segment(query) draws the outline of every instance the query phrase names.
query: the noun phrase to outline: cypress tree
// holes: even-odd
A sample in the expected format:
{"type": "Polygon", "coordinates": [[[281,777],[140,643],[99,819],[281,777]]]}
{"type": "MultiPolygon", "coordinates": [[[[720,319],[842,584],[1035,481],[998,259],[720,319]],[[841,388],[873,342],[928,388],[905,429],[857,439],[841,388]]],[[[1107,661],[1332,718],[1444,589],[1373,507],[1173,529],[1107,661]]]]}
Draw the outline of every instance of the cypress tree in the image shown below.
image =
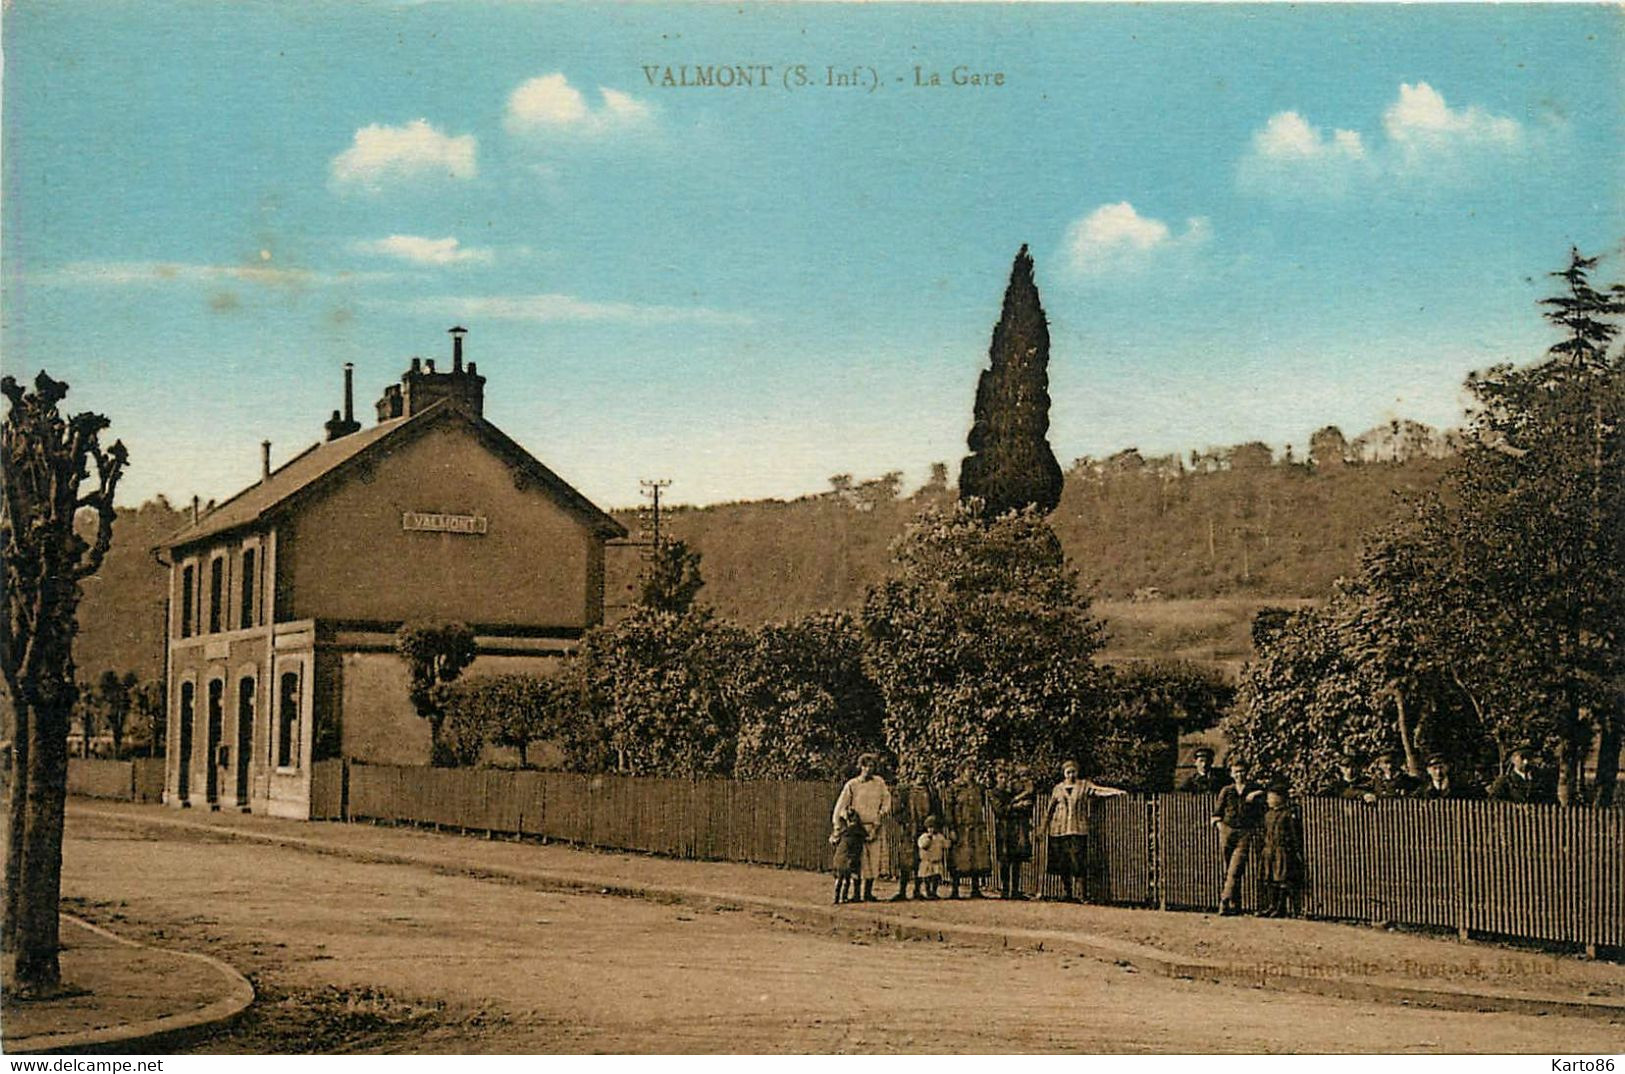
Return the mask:
{"type": "Polygon", "coordinates": [[[1015,258],[1000,320],[994,327],[990,351],[990,366],[980,376],[968,446],[971,453],[961,463],[959,486],[961,500],[980,498],[987,518],[1034,505],[1046,515],[1059,503],[1063,480],[1062,471],[1047,440],[1050,401],[1048,386],[1049,333],[1033,275],[1033,261],[1024,244],[1015,258]]]}

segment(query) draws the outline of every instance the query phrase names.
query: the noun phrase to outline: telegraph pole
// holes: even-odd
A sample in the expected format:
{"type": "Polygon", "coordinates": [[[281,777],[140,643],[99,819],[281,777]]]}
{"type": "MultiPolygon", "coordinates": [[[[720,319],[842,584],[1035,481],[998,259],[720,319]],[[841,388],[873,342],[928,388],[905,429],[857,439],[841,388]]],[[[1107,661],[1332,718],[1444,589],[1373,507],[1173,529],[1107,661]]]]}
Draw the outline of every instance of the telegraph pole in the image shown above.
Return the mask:
{"type": "Polygon", "coordinates": [[[647,479],[639,481],[643,496],[652,499],[652,546],[658,550],[660,544],[660,507],[661,491],[672,484],[670,479],[647,479]]]}

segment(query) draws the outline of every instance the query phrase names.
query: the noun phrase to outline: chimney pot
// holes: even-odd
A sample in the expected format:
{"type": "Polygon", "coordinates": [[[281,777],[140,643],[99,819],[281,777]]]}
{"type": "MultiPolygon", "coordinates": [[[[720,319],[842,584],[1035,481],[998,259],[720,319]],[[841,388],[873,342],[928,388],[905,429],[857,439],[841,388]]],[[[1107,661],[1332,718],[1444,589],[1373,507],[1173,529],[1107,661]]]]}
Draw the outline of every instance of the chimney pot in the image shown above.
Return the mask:
{"type": "Polygon", "coordinates": [[[353,389],[353,363],[347,362],[344,365],[344,420],[346,424],[351,424],[354,420],[353,389]]]}
{"type": "Polygon", "coordinates": [[[447,331],[453,336],[453,372],[461,373],[463,369],[463,338],[467,330],[460,326],[454,326],[447,331]]]}
{"type": "Polygon", "coordinates": [[[191,508],[192,524],[195,525],[199,522],[200,516],[200,499],[198,495],[194,494],[191,503],[191,508]]]}
{"type": "Polygon", "coordinates": [[[433,358],[425,359],[425,367],[428,373],[432,374],[436,372],[435,360],[433,358]]]}
{"type": "Polygon", "coordinates": [[[414,356],[411,360],[411,364],[410,371],[414,374],[422,373],[421,372],[422,363],[420,357],[414,356]]]}
{"type": "Polygon", "coordinates": [[[272,445],[271,440],[262,440],[261,447],[262,475],[261,480],[268,480],[271,474],[271,449],[272,445]]]}

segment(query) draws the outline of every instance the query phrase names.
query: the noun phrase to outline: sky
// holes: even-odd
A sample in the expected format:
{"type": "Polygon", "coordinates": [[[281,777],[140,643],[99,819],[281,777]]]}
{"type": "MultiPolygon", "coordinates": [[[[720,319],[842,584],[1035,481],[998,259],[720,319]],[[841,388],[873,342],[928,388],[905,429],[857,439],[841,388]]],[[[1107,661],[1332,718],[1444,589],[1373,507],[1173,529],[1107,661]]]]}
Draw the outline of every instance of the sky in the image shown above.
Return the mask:
{"type": "Polygon", "coordinates": [[[72,385],[69,407],[105,412],[132,455],[120,500],[224,498],[257,478],[262,438],[278,464],[319,439],[353,361],[360,417],[417,354],[449,362],[449,326],[467,326],[466,352],[486,377],[487,416],[602,507],[637,504],[640,478],[671,478],[671,502],[703,503],[818,493],[835,473],[923,480],[935,460],[956,470],[1012,257],[1029,243],[1051,329],[1051,442],[1061,463],[1134,445],[1147,455],[1255,440],[1299,446],[1326,423],[1353,434],[1395,418],[1458,425],[1470,369],[1538,358],[1554,338],[1537,309],[1572,246],[1603,256],[1602,277],[1625,279],[1625,26],[1615,8],[1590,6],[887,5],[145,2],[33,0],[4,8],[2,362],[19,379],[43,368],[72,385]]]}

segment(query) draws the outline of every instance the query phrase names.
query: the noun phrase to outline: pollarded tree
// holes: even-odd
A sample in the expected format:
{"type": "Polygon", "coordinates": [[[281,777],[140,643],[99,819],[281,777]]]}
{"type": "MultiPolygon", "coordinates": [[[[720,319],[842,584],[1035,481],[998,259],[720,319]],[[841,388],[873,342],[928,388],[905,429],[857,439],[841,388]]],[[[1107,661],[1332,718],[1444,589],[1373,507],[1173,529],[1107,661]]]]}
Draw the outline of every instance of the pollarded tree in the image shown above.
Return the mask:
{"type": "Polygon", "coordinates": [[[533,743],[556,738],[572,711],[567,694],[552,678],[533,674],[512,673],[478,677],[460,682],[452,689],[448,705],[447,730],[456,729],[460,741],[467,739],[468,747],[460,751],[454,743],[453,752],[459,752],[464,763],[473,763],[479,757],[479,747],[487,743],[516,750],[521,767],[529,767],[528,750],[533,743]]]}
{"type": "Polygon", "coordinates": [[[442,740],[442,726],[446,716],[447,687],[473,662],[477,654],[476,638],[472,629],[465,623],[412,622],[404,624],[396,634],[396,650],[408,667],[410,699],[418,715],[429,721],[431,736],[431,765],[450,766],[456,764],[456,758],[442,740]]]}
{"type": "Polygon", "coordinates": [[[978,501],[986,516],[993,517],[1032,505],[1046,515],[1058,505],[1063,485],[1063,473],[1047,440],[1050,400],[1048,388],[1049,332],[1033,275],[1033,261],[1024,244],[1015,258],[999,321],[994,328],[990,350],[990,367],[980,374],[968,446],[971,453],[961,463],[958,492],[963,502],[978,501]]]}
{"type": "Polygon", "coordinates": [[[988,779],[997,760],[1015,761],[1047,767],[1069,754],[1089,755],[1106,697],[1106,678],[1092,659],[1104,643],[1103,628],[1066,565],[1058,539],[1035,508],[985,520],[979,503],[959,504],[951,515],[925,511],[894,544],[892,575],[870,590],[863,609],[866,663],[886,702],[885,736],[904,780],[931,781],[970,765],[988,779]]]}
{"type": "Polygon", "coordinates": [[[98,570],[112,539],[115,491],[128,457],[121,441],[104,450],[99,440],[109,421],[89,411],[64,420],[58,408],[69,387],[40,372],[30,393],[9,376],[0,381],[0,389],[10,404],[0,431],[0,538],[7,609],[0,658],[14,711],[3,944],[12,956],[15,993],[49,992],[60,984],[58,909],[67,765],[67,733],[77,694],[72,651],[82,580],[98,570]],[[74,522],[81,511],[94,512],[96,523],[89,541],[75,532],[74,522]]]}
{"type": "Polygon", "coordinates": [[[853,768],[860,753],[884,747],[884,702],[863,667],[863,631],[849,612],[817,613],[786,624],[770,624],[757,631],[736,670],[734,686],[739,706],[739,733],[735,776],[744,779],[838,779],[853,768]]]}

